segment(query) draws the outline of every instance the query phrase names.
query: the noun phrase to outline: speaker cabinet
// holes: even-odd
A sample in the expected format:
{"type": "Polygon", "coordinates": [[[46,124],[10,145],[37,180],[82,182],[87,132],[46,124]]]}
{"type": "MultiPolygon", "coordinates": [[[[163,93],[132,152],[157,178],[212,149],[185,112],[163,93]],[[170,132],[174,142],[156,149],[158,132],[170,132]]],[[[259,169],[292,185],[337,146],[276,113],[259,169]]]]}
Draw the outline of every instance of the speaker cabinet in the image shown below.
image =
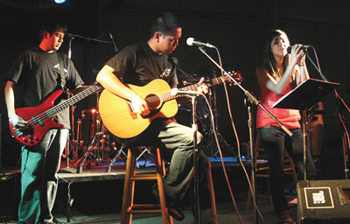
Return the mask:
{"type": "Polygon", "coordinates": [[[298,206],[297,216],[298,216],[298,224],[339,224],[350,224],[350,180],[318,180],[312,181],[299,181],[297,184],[298,206]]]}

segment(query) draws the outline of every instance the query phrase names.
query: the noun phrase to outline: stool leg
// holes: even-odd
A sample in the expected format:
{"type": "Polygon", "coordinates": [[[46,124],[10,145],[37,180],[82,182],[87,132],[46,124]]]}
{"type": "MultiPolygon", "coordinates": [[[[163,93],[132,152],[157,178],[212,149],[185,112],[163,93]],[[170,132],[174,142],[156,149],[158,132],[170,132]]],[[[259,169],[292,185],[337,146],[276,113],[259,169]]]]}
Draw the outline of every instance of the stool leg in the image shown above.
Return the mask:
{"type": "Polygon", "coordinates": [[[135,172],[135,168],[136,158],[132,152],[130,148],[128,148],[128,154],[127,159],[126,170],[124,186],[123,200],[122,205],[121,220],[121,224],[131,224],[132,216],[132,214],[128,213],[128,208],[132,205],[134,196],[134,181],[130,181],[130,179],[135,172]]]}
{"type": "Polygon", "coordinates": [[[157,177],[157,181],[159,192],[160,204],[162,212],[163,223],[166,224],[171,224],[173,223],[172,218],[173,217],[169,216],[167,207],[166,206],[166,201],[164,187],[163,178],[165,174],[164,163],[164,162],[160,154],[160,150],[158,147],[156,150],[156,167],[157,177]]]}

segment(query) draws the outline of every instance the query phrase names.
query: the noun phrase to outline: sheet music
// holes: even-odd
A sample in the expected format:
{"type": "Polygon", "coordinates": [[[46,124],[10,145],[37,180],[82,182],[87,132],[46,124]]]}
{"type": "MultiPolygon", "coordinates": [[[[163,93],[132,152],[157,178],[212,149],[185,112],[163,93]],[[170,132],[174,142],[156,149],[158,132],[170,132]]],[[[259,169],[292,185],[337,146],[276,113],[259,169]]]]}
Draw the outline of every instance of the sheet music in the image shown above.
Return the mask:
{"type": "Polygon", "coordinates": [[[299,109],[305,109],[305,107],[310,107],[318,102],[330,92],[335,88],[339,86],[339,83],[330,82],[321,80],[313,79],[308,79],[303,82],[291,91],[286,94],[282,97],[276,102],[272,106],[272,108],[276,108],[299,109]]]}

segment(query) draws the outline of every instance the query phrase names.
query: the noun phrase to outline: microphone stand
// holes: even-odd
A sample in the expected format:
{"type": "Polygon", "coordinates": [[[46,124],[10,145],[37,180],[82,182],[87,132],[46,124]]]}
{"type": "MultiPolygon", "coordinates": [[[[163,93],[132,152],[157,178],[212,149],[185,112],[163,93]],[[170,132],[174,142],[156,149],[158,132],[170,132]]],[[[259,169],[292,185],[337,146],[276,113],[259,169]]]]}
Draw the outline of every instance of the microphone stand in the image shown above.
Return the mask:
{"type": "MultiPolygon", "coordinates": [[[[349,142],[350,144],[350,140],[349,133],[343,119],[342,110],[346,109],[346,110],[350,115],[350,110],[349,108],[344,101],[340,96],[336,90],[334,88],[333,92],[335,96],[338,100],[340,104],[337,109],[336,113],[338,113],[338,116],[342,125],[344,133],[343,133],[342,137],[343,147],[344,165],[345,179],[348,179],[348,175],[349,171],[348,166],[348,154],[350,147],[349,142]]],[[[304,52],[307,57],[312,64],[316,69],[320,75],[322,80],[328,82],[328,81],[322,73],[321,71],[315,64],[311,58],[306,50],[304,50],[304,52]]]]}
{"type": "MultiPolygon", "coordinates": [[[[69,163],[70,163],[69,153],[70,151],[70,136],[68,132],[68,134],[66,146],[66,168],[69,169],[70,167],[69,163]]],[[[72,106],[71,109],[71,116],[72,122],[71,120],[72,132],[72,139],[73,145],[72,143],[73,149],[71,150],[75,150],[74,141],[75,137],[74,134],[75,130],[74,125],[74,116],[75,106],[72,106]]],[[[70,35],[68,34],[69,39],[68,44],[68,58],[71,59],[71,47],[72,41],[74,38],[70,35]]],[[[75,153],[76,152],[73,152],[73,156],[75,153]]],[[[70,96],[70,95],[71,94],[67,95],[70,96]]],[[[73,159],[74,161],[74,156],[73,159]]]]}
{"type": "MultiPolygon", "coordinates": [[[[67,54],[69,59],[71,59],[72,53],[72,42],[74,38],[75,37],[91,41],[93,41],[105,43],[109,43],[111,42],[96,39],[94,38],[90,38],[78,35],[77,34],[67,33],[68,39],[69,37],[68,46],[68,52],[67,54]]],[[[73,155],[78,155],[79,143],[78,141],[75,141],[75,135],[74,116],[75,106],[72,106],[71,109],[71,116],[72,122],[71,127],[72,125],[72,134],[73,150],[75,150],[75,152],[73,152],[73,155]]],[[[66,149],[67,150],[66,157],[67,155],[66,162],[67,160],[66,168],[69,169],[69,161],[70,141],[70,136],[68,132],[67,144],[66,149]]],[[[74,156],[73,158],[74,162],[76,162],[74,156]]],[[[113,44],[115,45],[114,42],[113,40],[113,44]]]]}
{"type": "Polygon", "coordinates": [[[196,224],[200,224],[200,213],[199,194],[199,180],[198,167],[199,151],[197,143],[197,135],[198,127],[196,121],[196,95],[191,95],[192,109],[192,126],[194,138],[194,161],[193,159],[194,167],[194,183],[195,207],[195,218],[196,224]]]}
{"type": "Polygon", "coordinates": [[[75,34],[68,33],[66,34],[70,37],[69,38],[75,39],[71,37],[75,37],[83,39],[90,41],[94,41],[104,43],[110,43],[110,42],[102,40],[98,40],[100,39],[86,37],[75,34]]]}
{"type": "MultiPolygon", "coordinates": [[[[253,125],[254,125],[253,113],[252,110],[251,105],[251,101],[246,99],[244,101],[247,108],[248,114],[248,123],[249,135],[249,139],[250,153],[252,157],[251,162],[252,177],[253,177],[251,182],[252,187],[252,191],[254,194],[253,198],[254,200],[253,202],[254,204],[255,205],[255,198],[256,200],[257,195],[256,188],[257,187],[256,182],[256,175],[255,171],[256,167],[255,164],[255,160],[256,158],[253,159],[254,153],[254,146],[253,139],[255,139],[254,129],[253,125]]],[[[259,223],[258,214],[257,208],[254,205],[254,209],[253,212],[255,215],[255,223],[259,223]]]]}
{"type": "Polygon", "coordinates": [[[246,90],[233,78],[219,65],[203,50],[203,47],[199,47],[199,50],[209,58],[224,74],[224,75],[229,77],[244,93],[248,98],[248,99],[256,105],[261,107],[267,114],[271,116],[272,119],[277,122],[286,133],[290,136],[294,135],[280,122],[257,100],[256,99],[250,92],[246,90]]]}
{"type": "Polygon", "coordinates": [[[195,222],[196,224],[200,224],[200,215],[199,194],[199,182],[198,167],[199,151],[197,141],[197,137],[198,127],[196,121],[197,115],[196,106],[197,100],[196,102],[197,95],[202,93],[190,91],[178,91],[177,94],[179,95],[183,95],[189,97],[191,97],[192,109],[192,126],[194,141],[193,145],[194,153],[193,163],[194,165],[194,195],[194,210],[195,222]]]}
{"type": "MultiPolygon", "coordinates": [[[[228,76],[244,93],[250,102],[255,104],[255,105],[260,107],[262,109],[277,123],[278,123],[281,128],[290,136],[294,135],[276,118],[248,91],[246,90],[233,78],[215,61],[205,52],[204,47],[198,47],[199,50],[206,56],[222,71],[224,76],[228,76]]],[[[256,176],[254,167],[253,162],[256,158],[254,158],[252,139],[250,139],[251,157],[252,164],[251,175],[252,182],[255,184],[255,182],[256,176]]],[[[254,203],[254,207],[256,207],[255,198],[256,193],[254,187],[252,188],[252,192],[254,203]]],[[[255,209],[255,218],[257,224],[258,222],[258,216],[257,209],[255,209]]],[[[251,133],[253,128],[252,125],[249,125],[249,133],[251,133]]],[[[254,137],[250,134],[250,138],[254,137]]]]}

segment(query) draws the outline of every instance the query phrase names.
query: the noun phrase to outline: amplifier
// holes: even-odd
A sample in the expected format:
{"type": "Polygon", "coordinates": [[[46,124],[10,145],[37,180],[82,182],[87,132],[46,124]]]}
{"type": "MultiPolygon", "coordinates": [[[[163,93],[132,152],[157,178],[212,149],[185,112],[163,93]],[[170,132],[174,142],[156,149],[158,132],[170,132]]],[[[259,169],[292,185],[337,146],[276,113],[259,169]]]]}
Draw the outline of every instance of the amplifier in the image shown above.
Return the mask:
{"type": "Polygon", "coordinates": [[[350,180],[314,180],[309,181],[299,181],[297,184],[298,206],[297,217],[298,215],[298,223],[303,224],[317,224],[332,223],[350,224],[350,180]]]}

